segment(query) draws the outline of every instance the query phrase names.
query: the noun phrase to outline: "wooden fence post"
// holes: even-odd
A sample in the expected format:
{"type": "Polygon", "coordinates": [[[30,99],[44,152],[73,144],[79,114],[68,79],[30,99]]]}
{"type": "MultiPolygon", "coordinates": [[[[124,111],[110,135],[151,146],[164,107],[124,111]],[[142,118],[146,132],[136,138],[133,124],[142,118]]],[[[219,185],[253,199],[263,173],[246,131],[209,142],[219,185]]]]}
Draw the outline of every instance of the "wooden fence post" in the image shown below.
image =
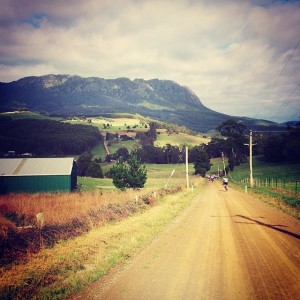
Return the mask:
{"type": "Polygon", "coordinates": [[[41,249],[43,246],[43,240],[42,233],[42,229],[45,223],[45,220],[44,213],[38,213],[36,216],[37,220],[37,223],[39,230],[40,247],[41,249]]]}

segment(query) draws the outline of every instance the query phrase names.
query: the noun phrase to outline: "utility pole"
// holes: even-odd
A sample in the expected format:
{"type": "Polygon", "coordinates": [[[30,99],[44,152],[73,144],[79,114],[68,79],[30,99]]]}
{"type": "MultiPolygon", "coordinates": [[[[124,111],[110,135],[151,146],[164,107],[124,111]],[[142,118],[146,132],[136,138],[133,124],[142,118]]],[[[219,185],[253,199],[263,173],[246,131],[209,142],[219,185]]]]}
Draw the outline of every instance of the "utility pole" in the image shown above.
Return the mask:
{"type": "Polygon", "coordinates": [[[253,162],[252,147],[253,147],[252,134],[252,130],[250,130],[249,146],[250,166],[250,185],[252,188],[254,184],[253,177],[253,166],[252,168],[253,162]]]}
{"type": "Polygon", "coordinates": [[[224,154],[222,151],[222,159],[223,163],[224,175],[226,175],[226,171],[224,158],[224,154]]]}
{"type": "Polygon", "coordinates": [[[252,153],[253,143],[252,130],[250,130],[249,143],[250,144],[244,144],[248,146],[249,146],[249,157],[250,173],[250,183],[251,189],[254,185],[253,174],[253,155],[252,153]]]}
{"type": "Polygon", "coordinates": [[[187,145],[185,149],[186,155],[186,183],[188,189],[189,187],[189,182],[188,167],[188,147],[187,145]]]}
{"type": "MultiPolygon", "coordinates": [[[[253,173],[252,166],[253,155],[252,152],[252,147],[256,145],[257,144],[253,144],[252,135],[252,130],[250,130],[249,143],[250,144],[243,144],[249,146],[249,155],[250,173],[250,186],[253,187],[254,185],[253,173]]],[[[257,133],[285,133],[288,131],[254,131],[257,133]]]]}

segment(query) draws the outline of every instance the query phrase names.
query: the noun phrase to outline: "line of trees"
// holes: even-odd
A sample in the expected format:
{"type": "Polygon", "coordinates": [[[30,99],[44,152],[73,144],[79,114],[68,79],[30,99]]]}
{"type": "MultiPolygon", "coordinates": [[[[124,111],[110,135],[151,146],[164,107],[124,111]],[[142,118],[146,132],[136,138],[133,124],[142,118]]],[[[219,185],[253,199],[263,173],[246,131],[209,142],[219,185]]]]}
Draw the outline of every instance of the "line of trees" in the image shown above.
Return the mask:
{"type": "Polygon", "coordinates": [[[4,154],[10,151],[14,151],[17,153],[32,153],[38,156],[49,156],[55,155],[59,156],[68,155],[79,155],[86,151],[91,149],[97,145],[101,140],[101,135],[97,127],[88,125],[72,124],[50,120],[26,119],[13,120],[10,118],[0,118],[0,153],[4,154]]]}
{"type": "Polygon", "coordinates": [[[221,138],[213,138],[209,144],[204,146],[204,150],[206,151],[210,158],[220,157],[222,154],[228,158],[228,169],[232,171],[234,168],[236,166],[247,161],[247,157],[249,153],[249,148],[245,145],[248,141],[245,134],[246,126],[244,123],[238,122],[234,120],[226,120],[215,129],[221,134],[221,138]]]}
{"type": "Polygon", "coordinates": [[[271,162],[280,162],[284,161],[291,162],[300,162],[300,122],[293,126],[289,126],[287,134],[274,135],[268,136],[270,137],[265,138],[263,152],[266,161],[271,162]]]}
{"type": "MultiPolygon", "coordinates": [[[[253,132],[253,142],[255,145],[253,148],[253,155],[256,156],[261,155],[265,161],[272,162],[280,162],[284,161],[291,162],[300,162],[300,122],[292,126],[287,126],[285,133],[269,132],[267,131],[253,132]]],[[[232,120],[227,120],[217,127],[217,131],[221,134],[221,138],[212,138],[211,142],[204,146],[204,150],[206,151],[210,158],[220,157],[222,153],[228,158],[228,169],[232,171],[236,165],[246,162],[249,154],[249,146],[244,144],[249,144],[249,138],[245,124],[232,120]]]]}

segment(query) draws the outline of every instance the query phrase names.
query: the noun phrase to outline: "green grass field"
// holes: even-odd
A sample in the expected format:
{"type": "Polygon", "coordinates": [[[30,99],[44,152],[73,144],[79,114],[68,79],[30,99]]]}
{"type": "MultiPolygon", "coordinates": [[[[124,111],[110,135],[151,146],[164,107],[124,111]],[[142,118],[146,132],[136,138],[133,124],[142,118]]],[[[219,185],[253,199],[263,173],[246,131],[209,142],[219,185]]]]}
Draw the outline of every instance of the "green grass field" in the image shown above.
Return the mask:
{"type": "MultiPolygon", "coordinates": [[[[110,145],[107,146],[112,154],[116,152],[118,149],[123,147],[127,148],[130,153],[135,147],[139,145],[140,144],[136,141],[135,140],[131,141],[121,141],[118,143],[113,143],[110,145]]],[[[109,142],[108,143],[109,145],[109,142]]]]}
{"type": "Polygon", "coordinates": [[[48,119],[59,121],[63,120],[61,119],[63,118],[45,116],[41,114],[28,111],[17,111],[13,112],[8,112],[0,113],[0,116],[7,117],[9,117],[14,120],[19,119],[48,119]]]}
{"type": "MultiPolygon", "coordinates": [[[[224,166],[222,158],[213,158],[215,159],[211,159],[210,161],[212,165],[210,170],[209,170],[208,174],[215,174],[222,171],[223,169],[224,171],[224,166]]],[[[225,168],[228,164],[228,161],[226,157],[224,160],[225,166],[225,168]]]]}
{"type": "MultiPolygon", "coordinates": [[[[119,133],[119,135],[126,134],[135,137],[136,132],[146,132],[149,128],[149,124],[144,120],[142,116],[130,115],[131,116],[121,114],[115,117],[100,117],[80,118],[66,119],[63,121],[73,124],[91,125],[97,127],[102,134],[106,134],[106,132],[115,133],[119,133]],[[130,127],[130,133],[128,130],[130,127]]],[[[190,135],[185,133],[173,134],[167,134],[166,129],[158,129],[157,141],[156,141],[154,146],[163,147],[167,144],[170,144],[174,146],[189,145],[193,146],[205,143],[206,145],[211,139],[198,135],[190,135]]],[[[61,118],[54,118],[37,113],[26,111],[16,112],[1,113],[0,116],[8,116],[14,119],[23,119],[27,118],[44,119],[51,119],[59,121],[64,120],[61,118]]],[[[124,141],[117,143],[112,143],[107,146],[113,155],[120,147],[126,147],[130,153],[138,144],[136,141],[124,141]]],[[[100,158],[104,161],[106,154],[103,146],[100,142],[97,146],[92,149],[92,153],[95,158],[100,158]]]]}
{"type": "Polygon", "coordinates": [[[157,135],[157,139],[155,142],[155,146],[163,147],[167,144],[170,144],[176,146],[184,145],[184,144],[189,145],[196,146],[194,145],[207,144],[210,140],[210,138],[206,138],[202,136],[198,135],[196,135],[196,136],[183,133],[175,134],[169,134],[164,130],[163,132],[163,130],[157,135]]]}
{"type": "MultiPolygon", "coordinates": [[[[253,179],[259,179],[263,180],[267,178],[270,179],[284,179],[292,181],[300,180],[300,164],[284,163],[268,163],[263,161],[258,157],[253,157],[253,179]]],[[[234,171],[231,174],[232,178],[237,181],[240,181],[245,178],[249,178],[250,170],[249,163],[246,163],[239,166],[235,167],[234,171]]]]}
{"type": "MultiPolygon", "coordinates": [[[[145,185],[145,189],[153,189],[166,187],[186,186],[186,169],[185,164],[179,164],[175,165],[167,164],[147,164],[147,181],[145,185]]],[[[112,179],[106,178],[101,179],[84,177],[78,177],[78,183],[80,186],[81,190],[86,191],[96,189],[104,191],[116,190],[113,184],[112,179]]],[[[193,175],[194,171],[193,164],[189,164],[189,178],[190,186],[195,186],[199,184],[200,177],[193,175]]],[[[103,163],[101,166],[104,173],[106,173],[112,167],[113,163],[103,163]]]]}
{"type": "Polygon", "coordinates": [[[112,132],[112,133],[120,131],[125,131],[129,128],[127,127],[129,126],[131,130],[134,126],[136,131],[145,131],[145,123],[143,122],[139,119],[133,116],[132,118],[127,117],[109,118],[102,117],[98,116],[100,117],[93,117],[84,119],[76,118],[77,119],[66,120],[66,122],[73,124],[78,124],[91,125],[97,127],[101,132],[105,131],[108,132],[112,132]]]}
{"type": "MultiPolygon", "coordinates": [[[[300,219],[299,207],[300,209],[300,164],[284,163],[268,163],[263,161],[258,157],[254,157],[253,162],[253,177],[256,185],[250,190],[273,199],[276,199],[275,204],[286,212],[300,219]],[[288,205],[287,207],[281,203],[284,203],[288,205]]],[[[234,182],[243,187],[246,185],[249,189],[249,181],[242,181],[245,179],[250,177],[250,170],[249,163],[246,163],[239,166],[235,167],[234,171],[230,173],[230,176],[234,182]]]]}

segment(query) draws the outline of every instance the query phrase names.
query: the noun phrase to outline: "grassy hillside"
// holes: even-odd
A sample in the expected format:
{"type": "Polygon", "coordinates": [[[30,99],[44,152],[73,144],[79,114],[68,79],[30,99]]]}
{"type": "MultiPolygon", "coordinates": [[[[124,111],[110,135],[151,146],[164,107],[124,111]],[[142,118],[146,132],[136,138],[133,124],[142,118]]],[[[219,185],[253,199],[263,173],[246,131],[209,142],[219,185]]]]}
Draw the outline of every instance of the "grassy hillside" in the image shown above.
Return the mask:
{"type": "MultiPolygon", "coordinates": [[[[101,116],[85,118],[85,117],[65,119],[46,116],[41,114],[27,111],[23,111],[17,112],[1,113],[0,116],[7,116],[13,119],[49,119],[59,121],[61,121],[72,124],[91,125],[98,128],[104,136],[107,132],[122,135],[127,135],[134,138],[137,132],[145,132],[149,130],[149,122],[157,122],[156,120],[152,120],[139,115],[123,114],[115,114],[108,117],[101,116]]],[[[183,130],[179,133],[168,133],[166,129],[157,129],[158,135],[154,146],[163,147],[167,144],[178,146],[186,144],[191,145],[197,145],[210,142],[210,138],[201,135],[187,134],[188,130],[184,127],[179,127],[178,125],[177,130],[183,130]]],[[[108,147],[111,153],[115,153],[119,148],[124,147],[131,151],[137,146],[139,145],[137,141],[133,140],[133,141],[108,142],[108,147]]],[[[100,158],[105,159],[106,153],[102,143],[100,143],[91,150],[95,158],[100,158]]],[[[162,126],[168,126],[167,123],[158,122],[162,126]]]]}
{"type": "MultiPolygon", "coordinates": [[[[268,163],[262,160],[258,157],[253,157],[253,178],[262,180],[267,178],[274,179],[284,179],[293,181],[300,180],[300,164],[284,163],[268,163]]],[[[250,168],[248,163],[236,167],[232,173],[231,171],[231,175],[235,181],[240,181],[245,178],[249,178],[250,168]]]]}
{"type": "MultiPolygon", "coordinates": [[[[125,115],[127,116],[118,115],[114,117],[105,117],[79,118],[67,120],[65,121],[74,124],[83,124],[95,126],[104,134],[107,132],[122,135],[127,135],[135,138],[136,132],[145,132],[149,130],[149,122],[156,120],[146,119],[138,115],[125,115]]],[[[185,144],[195,146],[203,143],[207,144],[211,139],[209,137],[198,134],[199,135],[194,135],[182,132],[178,133],[168,133],[166,129],[157,129],[157,139],[154,146],[160,147],[164,147],[167,143],[176,146],[180,146],[185,144]]],[[[111,153],[115,153],[119,148],[124,147],[130,151],[140,144],[135,141],[108,142],[108,147],[111,153]]],[[[106,154],[103,146],[100,144],[92,150],[93,155],[98,158],[98,157],[105,158],[106,154]]]]}
{"type": "Polygon", "coordinates": [[[96,127],[101,131],[116,133],[116,132],[123,131],[127,132],[127,130],[135,128],[135,131],[144,131],[148,130],[145,127],[146,123],[139,118],[132,115],[132,117],[121,117],[123,116],[111,118],[99,116],[100,117],[82,118],[74,118],[66,120],[66,122],[68,122],[72,124],[87,124],[92,125],[96,127]]]}
{"type": "Polygon", "coordinates": [[[258,157],[254,157],[253,162],[253,176],[255,183],[251,189],[248,178],[250,174],[249,164],[243,164],[235,168],[234,171],[229,174],[233,182],[237,184],[244,189],[246,185],[249,192],[257,194],[266,202],[297,218],[300,218],[300,164],[284,163],[267,163],[263,161],[258,157]]]}
{"type": "Polygon", "coordinates": [[[186,133],[172,134],[167,133],[166,130],[158,130],[159,134],[157,135],[157,139],[155,143],[155,146],[163,147],[167,144],[170,144],[176,146],[184,145],[185,144],[194,146],[195,145],[203,144],[207,144],[211,139],[207,137],[203,137],[202,135],[191,135],[186,133]]]}
{"type": "Polygon", "coordinates": [[[51,117],[43,115],[42,114],[28,111],[16,111],[14,112],[6,112],[0,113],[0,118],[1,116],[5,117],[9,117],[12,119],[49,119],[59,121],[63,119],[61,118],[55,117],[51,117]]]}

